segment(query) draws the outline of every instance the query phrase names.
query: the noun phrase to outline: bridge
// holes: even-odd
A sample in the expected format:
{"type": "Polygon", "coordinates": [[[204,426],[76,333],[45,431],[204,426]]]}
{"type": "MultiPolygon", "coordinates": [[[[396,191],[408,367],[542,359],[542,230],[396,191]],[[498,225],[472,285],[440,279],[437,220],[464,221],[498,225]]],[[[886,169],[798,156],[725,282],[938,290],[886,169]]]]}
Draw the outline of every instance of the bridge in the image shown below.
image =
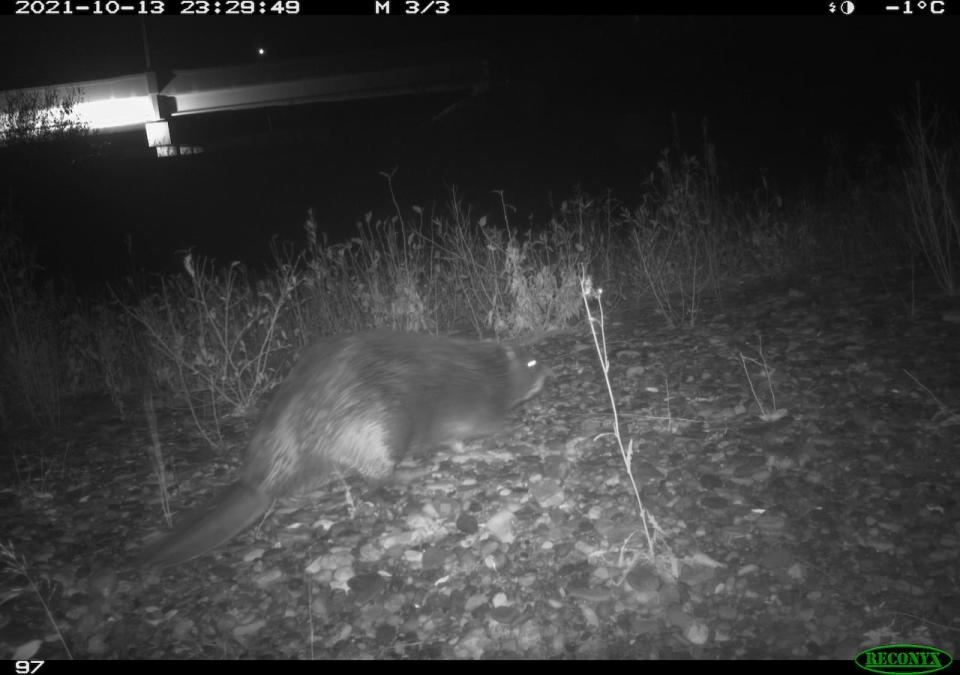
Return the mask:
{"type": "Polygon", "coordinates": [[[232,66],[165,71],[154,70],[116,77],[0,92],[0,140],[24,133],[42,139],[51,125],[106,133],[144,128],[147,146],[155,149],[158,157],[172,157],[203,152],[203,145],[183,142],[178,133],[179,122],[188,116],[207,115],[240,110],[452,92],[477,93],[488,86],[487,64],[480,60],[438,60],[435,55],[444,51],[434,46],[430,53],[409,51],[404,54],[368,52],[359,55],[272,62],[266,61],[232,66]],[[25,113],[23,106],[36,108],[25,113]]]}

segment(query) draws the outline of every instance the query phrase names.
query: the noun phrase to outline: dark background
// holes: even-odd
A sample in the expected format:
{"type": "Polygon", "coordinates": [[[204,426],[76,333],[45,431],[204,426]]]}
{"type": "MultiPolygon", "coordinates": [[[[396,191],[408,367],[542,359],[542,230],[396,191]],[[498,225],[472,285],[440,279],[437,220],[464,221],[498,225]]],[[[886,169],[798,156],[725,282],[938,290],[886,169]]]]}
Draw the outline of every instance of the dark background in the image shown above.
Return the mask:
{"type": "MultiPolygon", "coordinates": [[[[514,226],[543,220],[554,202],[571,195],[576,185],[595,193],[611,187],[624,202],[634,202],[664,147],[700,154],[705,120],[720,161],[723,188],[748,191],[763,184],[783,194],[822,181],[834,151],[853,168],[871,156],[896,161],[899,141],[895,113],[910,106],[918,81],[925,95],[954,111],[959,98],[955,75],[957,20],[946,17],[555,16],[459,17],[404,19],[363,16],[261,18],[149,17],[145,23],[154,67],[168,69],[240,64],[255,61],[261,46],[269,59],[336,57],[372,50],[401,54],[412,47],[435,49],[437,61],[465,56],[490,60],[493,88],[483,95],[443,94],[241,112],[194,120],[195,132],[211,142],[210,151],[198,157],[159,161],[145,144],[142,131],[107,136],[83,149],[52,145],[27,154],[0,151],[0,200],[12,205],[27,237],[40,246],[40,260],[50,274],[70,276],[82,284],[114,279],[132,269],[167,270],[178,267],[177,251],[190,247],[223,261],[262,262],[271,236],[302,241],[302,224],[309,206],[334,240],[345,236],[366,212],[388,217],[393,211],[382,171],[397,170],[393,180],[401,205],[443,211],[452,185],[475,207],[475,215],[499,212],[497,189],[516,207],[514,226]]],[[[146,70],[139,19],[98,17],[35,18],[0,16],[0,90],[109,77],[146,70]]]]}

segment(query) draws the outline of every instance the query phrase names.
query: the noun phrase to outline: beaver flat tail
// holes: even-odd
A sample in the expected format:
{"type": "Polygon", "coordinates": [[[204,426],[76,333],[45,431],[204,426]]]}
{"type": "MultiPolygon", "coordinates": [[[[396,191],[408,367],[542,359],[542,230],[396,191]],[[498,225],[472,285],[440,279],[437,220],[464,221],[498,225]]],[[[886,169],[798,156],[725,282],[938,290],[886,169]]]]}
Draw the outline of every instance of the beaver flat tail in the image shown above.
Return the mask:
{"type": "Polygon", "coordinates": [[[240,480],[228,488],[208,507],[196,513],[175,527],[173,531],[147,547],[140,556],[140,565],[150,567],[166,567],[188,561],[220,546],[251,525],[267,511],[273,500],[269,495],[240,480]]]}

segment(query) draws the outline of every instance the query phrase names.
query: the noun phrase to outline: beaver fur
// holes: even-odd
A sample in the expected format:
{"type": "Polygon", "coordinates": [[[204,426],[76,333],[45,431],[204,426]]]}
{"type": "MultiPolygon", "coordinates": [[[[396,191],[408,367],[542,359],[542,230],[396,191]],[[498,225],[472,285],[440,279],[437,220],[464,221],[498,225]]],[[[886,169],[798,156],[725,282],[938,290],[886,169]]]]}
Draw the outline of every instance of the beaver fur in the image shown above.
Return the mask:
{"type": "Polygon", "coordinates": [[[171,534],[148,546],[141,555],[140,564],[162,567],[182,563],[221,546],[261,517],[276,498],[287,496],[317,481],[334,470],[356,472],[375,482],[390,477],[397,462],[407,455],[497,432],[501,428],[510,409],[539,392],[548,371],[528,356],[502,344],[405,333],[378,331],[320,339],[305,349],[267,408],[248,445],[238,480],[207,506],[176,527],[171,534]]]}

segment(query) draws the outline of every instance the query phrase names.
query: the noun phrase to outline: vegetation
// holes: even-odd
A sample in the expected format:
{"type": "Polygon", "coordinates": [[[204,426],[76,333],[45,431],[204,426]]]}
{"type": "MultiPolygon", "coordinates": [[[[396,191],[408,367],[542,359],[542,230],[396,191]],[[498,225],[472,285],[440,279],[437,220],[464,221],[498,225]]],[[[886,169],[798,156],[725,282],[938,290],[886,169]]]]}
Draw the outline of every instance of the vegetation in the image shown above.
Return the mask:
{"type": "Polygon", "coordinates": [[[56,425],[65,398],[93,392],[108,393],[121,414],[146,384],[187,404],[210,443],[219,443],[219,422],[226,416],[246,413],[283,375],[299,348],[318,335],[379,327],[441,333],[460,332],[499,337],[545,333],[582,320],[581,269],[616,304],[635,305],[649,300],[662,320],[672,326],[694,326],[710,300],[721,300],[726,289],[745,276],[761,277],[816,266],[849,265],[862,256],[904,265],[925,263],[945,293],[956,293],[959,240],[953,186],[958,181],[940,119],[918,105],[902,119],[905,152],[902,167],[884,168],[872,157],[854,172],[835,161],[822,188],[791,199],[779,194],[766,180],[747,197],[721,194],[714,148],[706,141],[701,158],[664,151],[637,204],[626,206],[609,193],[599,198],[578,191],[557,206],[549,220],[522,229],[512,222],[508,196],[502,195],[499,217],[476,217],[453,189],[445,214],[427,216],[422,208],[397,204],[391,217],[364,216],[348,241],[329,242],[309,210],[304,219],[304,242],[275,244],[271,268],[257,275],[240,262],[220,264],[192,253],[183,256],[183,271],[140,287],[111,288],[100,300],[80,300],[68,286],[44,278],[9,202],[0,214],[0,341],[4,346],[0,366],[0,424],[56,425]]]}
{"type": "MultiPolygon", "coordinates": [[[[348,241],[328,242],[312,209],[305,214],[302,243],[275,242],[269,268],[256,271],[239,262],[219,263],[191,252],[183,254],[181,273],[108,289],[100,299],[81,299],[70,285],[45,278],[10,200],[0,211],[0,426],[56,427],[69,398],[107,393],[122,417],[141,399],[150,431],[150,457],[168,523],[171,517],[167,464],[158,432],[156,401],[169,398],[187,409],[209,445],[220,446],[224,419],[249,412],[283,377],[301,347],[319,335],[374,328],[524,338],[583,324],[590,330],[607,394],[612,425],[593,439],[614,439],[640,522],[616,552],[623,579],[642,566],[674,579],[682,565],[721,566],[701,553],[682,560],[673,552],[669,525],[661,527],[638,466],[642,438],[635,443],[617,408],[623,401],[611,367],[604,302],[626,309],[645,303],[670,329],[688,330],[719,307],[740,281],[854,266],[861,260],[883,261],[877,272],[882,281],[888,268],[921,265],[945,294],[956,295],[960,249],[955,186],[960,184],[939,116],[919,104],[900,120],[905,144],[900,166],[885,167],[872,155],[852,171],[835,158],[822,186],[791,197],[780,194],[766,179],[748,194],[723,194],[714,150],[708,141],[698,158],[664,150],[637,203],[624,205],[614,195],[592,196],[579,191],[560,203],[546,221],[517,227],[505,194],[496,215],[477,217],[454,189],[443,215],[427,215],[422,208],[394,203],[394,213],[381,219],[367,213],[348,241]]],[[[745,390],[765,423],[777,422],[788,414],[760,335],[753,352],[736,354],[745,390]]],[[[11,545],[0,542],[0,568],[23,580],[9,595],[34,597],[69,656],[69,648],[50,605],[63,592],[56,579],[36,573],[11,545]]],[[[11,454],[20,488],[42,496],[49,479],[65,471],[65,461],[22,449],[11,454]]],[[[691,422],[671,410],[671,381],[663,381],[665,417],[651,418],[654,430],[675,434],[691,422]]],[[[710,634],[706,623],[690,620],[683,633],[690,645],[702,645],[710,634]]],[[[955,424],[956,412],[907,372],[936,402],[938,423],[955,424]]],[[[91,586],[107,599],[117,580],[111,573],[96,575],[91,586]]],[[[42,642],[30,639],[17,650],[18,658],[31,658],[42,642]]],[[[392,174],[384,176],[393,195],[392,174]]]]}

